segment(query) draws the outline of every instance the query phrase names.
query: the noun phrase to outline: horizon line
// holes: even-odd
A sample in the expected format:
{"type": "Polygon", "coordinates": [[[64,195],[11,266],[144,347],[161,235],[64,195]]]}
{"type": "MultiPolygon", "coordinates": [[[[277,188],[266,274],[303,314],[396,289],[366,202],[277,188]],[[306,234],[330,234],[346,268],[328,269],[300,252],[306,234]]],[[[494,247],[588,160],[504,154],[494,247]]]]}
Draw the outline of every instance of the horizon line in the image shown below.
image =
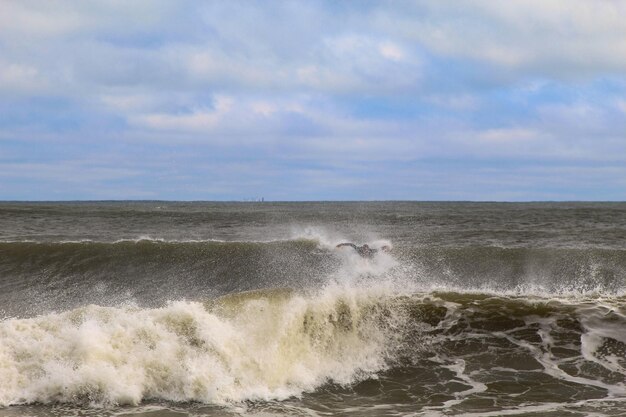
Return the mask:
{"type": "Polygon", "coordinates": [[[0,204],[5,203],[111,203],[120,202],[143,203],[154,202],[177,203],[246,203],[250,204],[279,203],[370,203],[393,202],[434,203],[626,203],[626,200],[442,200],[412,200],[404,199],[340,200],[266,200],[262,201],[245,199],[229,200],[201,200],[195,199],[185,200],[163,199],[78,199],[56,200],[4,200],[0,199],[0,204]]]}

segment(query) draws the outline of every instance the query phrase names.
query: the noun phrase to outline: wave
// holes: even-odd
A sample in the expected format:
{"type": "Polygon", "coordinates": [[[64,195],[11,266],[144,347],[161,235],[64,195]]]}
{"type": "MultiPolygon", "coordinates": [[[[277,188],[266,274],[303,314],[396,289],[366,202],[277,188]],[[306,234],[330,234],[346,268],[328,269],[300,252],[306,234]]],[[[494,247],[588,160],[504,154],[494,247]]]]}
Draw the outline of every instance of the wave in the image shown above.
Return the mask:
{"type": "Polygon", "coordinates": [[[11,316],[27,316],[68,309],[91,303],[114,306],[121,303],[136,302],[145,306],[159,306],[172,299],[213,297],[233,292],[279,286],[301,287],[306,286],[319,286],[330,272],[337,267],[338,261],[314,242],[304,240],[266,243],[252,242],[165,242],[150,240],[111,243],[93,242],[58,243],[0,243],[0,314],[11,316]]]}
{"type": "Polygon", "coordinates": [[[349,284],[330,283],[320,290],[307,294],[286,287],[240,293],[204,301],[176,301],[159,308],[85,306],[65,312],[26,319],[6,319],[0,323],[0,405],[35,403],[65,403],[94,406],[137,404],[147,400],[192,401],[214,404],[230,404],[245,401],[280,400],[314,391],[328,384],[347,386],[370,379],[385,378],[386,373],[408,375],[412,384],[421,384],[420,375],[436,372],[457,384],[433,386],[432,390],[457,390],[443,406],[452,406],[455,400],[478,393],[484,395],[487,387],[476,375],[504,378],[509,374],[520,380],[540,373],[565,386],[590,386],[612,399],[626,396],[623,380],[626,375],[625,297],[584,300],[496,296],[450,292],[416,293],[390,282],[362,281],[349,284]]]}
{"type": "MultiPolygon", "coordinates": [[[[334,251],[334,241],[299,237],[293,240],[280,240],[263,242],[187,241],[167,241],[155,239],[123,240],[108,243],[91,241],[39,243],[27,242],[0,243],[0,288],[7,293],[33,286],[66,287],[104,283],[135,292],[147,290],[156,286],[172,291],[181,290],[183,297],[209,285],[216,291],[213,296],[237,291],[280,286],[301,287],[322,285],[327,277],[337,272],[347,275],[366,273],[380,263],[378,258],[364,264],[351,250],[334,251]]],[[[626,266],[626,250],[612,249],[596,249],[465,247],[400,247],[393,249],[392,257],[396,262],[396,272],[422,285],[425,290],[446,286],[455,290],[479,289],[499,292],[588,293],[619,294],[625,290],[626,266]]],[[[379,240],[378,246],[390,243],[379,240]]]]}
{"type": "Polygon", "coordinates": [[[388,296],[382,288],[357,291],[332,286],[315,296],[307,296],[284,290],[273,290],[233,295],[204,303],[180,301],[155,309],[101,307],[92,305],[57,314],[50,314],[28,319],[8,319],[0,323],[0,404],[7,405],[37,402],[43,403],[58,402],[96,405],[137,404],[145,398],[216,403],[260,399],[280,399],[312,390],[329,380],[343,385],[368,377],[386,367],[397,336],[394,330],[405,320],[384,301],[388,296]]]}
{"type": "MultiPolygon", "coordinates": [[[[350,250],[334,250],[335,238],[299,235],[292,239],[263,242],[130,240],[110,242],[0,242],[0,305],[6,317],[0,321],[0,405],[55,403],[97,406],[134,405],[150,400],[218,404],[281,400],[329,391],[333,394],[369,381],[381,381],[381,404],[394,402],[400,385],[408,398],[441,398],[431,411],[446,412],[465,398],[500,400],[494,387],[534,387],[537,381],[548,381],[566,396],[574,386],[582,398],[626,399],[626,339],[623,335],[626,328],[626,250],[606,249],[466,247],[397,247],[366,260],[350,250]]],[[[509,393],[524,404],[543,394],[531,388],[521,393],[514,389],[509,393]]]]}
{"type": "MultiPolygon", "coordinates": [[[[45,237],[41,239],[0,239],[0,244],[17,244],[24,243],[47,244],[108,244],[153,242],[158,243],[182,244],[187,243],[213,243],[236,244],[264,244],[298,242],[307,242],[314,243],[319,247],[325,249],[332,249],[339,243],[352,240],[339,233],[328,230],[322,227],[300,227],[292,226],[290,232],[284,232],[276,237],[270,237],[263,239],[229,239],[207,238],[176,238],[162,237],[151,235],[142,235],[131,238],[127,237],[111,240],[92,238],[68,239],[56,239],[53,237],[45,237]]],[[[376,247],[386,246],[393,247],[392,243],[386,239],[376,239],[368,243],[376,247]]]]}
{"type": "Polygon", "coordinates": [[[136,304],[145,307],[160,307],[170,300],[212,298],[227,294],[264,288],[287,287],[302,290],[321,288],[330,280],[343,281],[368,275],[408,282],[417,290],[424,292],[437,291],[472,292],[506,295],[549,296],[615,296],[626,293],[626,250],[598,249],[468,247],[395,247],[391,254],[379,254],[372,259],[362,259],[353,250],[333,250],[334,239],[299,236],[295,239],[266,242],[179,242],[141,239],[136,241],[43,243],[0,243],[0,317],[29,317],[50,312],[70,310],[88,304],[116,306],[123,304],[136,304]]]}
{"type": "Polygon", "coordinates": [[[405,263],[412,265],[418,271],[424,285],[431,289],[440,286],[457,290],[476,290],[507,294],[517,293],[542,295],[593,294],[620,295],[626,290],[626,250],[608,249],[521,248],[480,247],[430,247],[426,248],[411,249],[400,255],[405,257],[405,263]]]}

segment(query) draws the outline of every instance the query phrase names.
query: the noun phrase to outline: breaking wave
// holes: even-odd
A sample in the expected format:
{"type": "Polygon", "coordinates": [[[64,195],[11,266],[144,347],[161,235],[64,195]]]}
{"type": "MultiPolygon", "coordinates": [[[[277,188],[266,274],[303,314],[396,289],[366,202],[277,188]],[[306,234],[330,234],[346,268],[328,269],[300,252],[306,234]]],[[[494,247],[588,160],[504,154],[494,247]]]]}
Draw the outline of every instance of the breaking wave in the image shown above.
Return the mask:
{"type": "Polygon", "coordinates": [[[261,399],[280,399],[310,391],[327,382],[347,384],[369,377],[386,368],[396,349],[402,344],[400,330],[407,322],[404,310],[393,305],[389,289],[381,286],[355,290],[346,286],[330,285],[316,295],[299,295],[291,290],[279,289],[233,294],[207,302],[178,301],[161,308],[149,309],[133,307],[103,307],[92,305],[57,314],[51,314],[25,319],[7,319],[0,323],[0,404],[6,405],[37,402],[64,402],[93,405],[136,404],[146,399],[158,399],[215,403],[261,399]]]}
{"type": "Polygon", "coordinates": [[[543,384],[551,384],[550,400],[563,405],[591,399],[622,401],[626,398],[626,297],[625,292],[626,250],[614,249],[462,247],[395,247],[392,254],[379,253],[372,259],[362,259],[352,250],[333,250],[340,239],[300,235],[292,240],[242,242],[220,241],[167,241],[147,238],[109,242],[0,242],[0,300],[6,316],[0,323],[0,405],[59,403],[95,406],[136,405],[149,400],[219,404],[281,400],[315,394],[325,387],[339,387],[333,394],[368,381],[377,381],[379,403],[394,404],[397,412],[412,412],[419,397],[421,409],[434,415],[455,413],[455,407],[478,401],[511,410],[521,410],[520,404],[547,404],[543,384]]]}

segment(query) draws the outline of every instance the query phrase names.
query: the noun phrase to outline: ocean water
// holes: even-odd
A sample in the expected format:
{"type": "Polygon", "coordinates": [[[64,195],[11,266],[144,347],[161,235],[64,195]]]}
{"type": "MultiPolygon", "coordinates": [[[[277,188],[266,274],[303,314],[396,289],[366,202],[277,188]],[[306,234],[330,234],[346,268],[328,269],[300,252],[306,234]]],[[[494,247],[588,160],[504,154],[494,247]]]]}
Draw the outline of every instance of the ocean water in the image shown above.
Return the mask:
{"type": "Polygon", "coordinates": [[[0,203],[0,416],[237,416],[241,415],[364,416],[401,415],[424,416],[614,416],[626,414],[626,203],[275,203],[71,202],[65,203],[0,203]],[[390,245],[393,250],[362,259],[352,248],[335,248],[341,242],[366,243],[375,248],[390,245]]]}

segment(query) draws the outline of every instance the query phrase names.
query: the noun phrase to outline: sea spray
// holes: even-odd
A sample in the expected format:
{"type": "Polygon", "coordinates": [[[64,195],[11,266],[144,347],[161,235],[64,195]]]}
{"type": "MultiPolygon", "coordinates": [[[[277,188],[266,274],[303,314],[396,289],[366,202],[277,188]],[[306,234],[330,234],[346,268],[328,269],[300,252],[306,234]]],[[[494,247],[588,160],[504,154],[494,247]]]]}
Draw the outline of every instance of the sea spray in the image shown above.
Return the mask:
{"type": "Polygon", "coordinates": [[[253,414],[314,415],[517,415],[533,413],[561,415],[623,415],[626,410],[626,249],[626,203],[563,203],[535,204],[382,202],[378,203],[263,203],[94,202],[90,203],[0,203],[0,318],[0,395],[1,404],[30,403],[0,409],[1,415],[179,415],[253,414]],[[342,241],[378,247],[393,242],[393,251],[362,260],[353,250],[335,248],[342,241]],[[108,406],[104,409],[88,410],[85,405],[108,406]]]}
{"type": "Polygon", "coordinates": [[[176,301],[157,309],[99,307],[92,305],[59,314],[50,314],[27,319],[10,319],[0,322],[0,405],[40,402],[44,403],[57,402],[95,405],[136,404],[146,399],[222,403],[264,399],[282,399],[314,389],[327,382],[349,384],[385,369],[401,336],[397,331],[405,321],[402,310],[386,304],[391,294],[385,287],[354,288],[332,283],[313,297],[282,290],[270,290],[241,294],[207,302],[176,301]]]}

